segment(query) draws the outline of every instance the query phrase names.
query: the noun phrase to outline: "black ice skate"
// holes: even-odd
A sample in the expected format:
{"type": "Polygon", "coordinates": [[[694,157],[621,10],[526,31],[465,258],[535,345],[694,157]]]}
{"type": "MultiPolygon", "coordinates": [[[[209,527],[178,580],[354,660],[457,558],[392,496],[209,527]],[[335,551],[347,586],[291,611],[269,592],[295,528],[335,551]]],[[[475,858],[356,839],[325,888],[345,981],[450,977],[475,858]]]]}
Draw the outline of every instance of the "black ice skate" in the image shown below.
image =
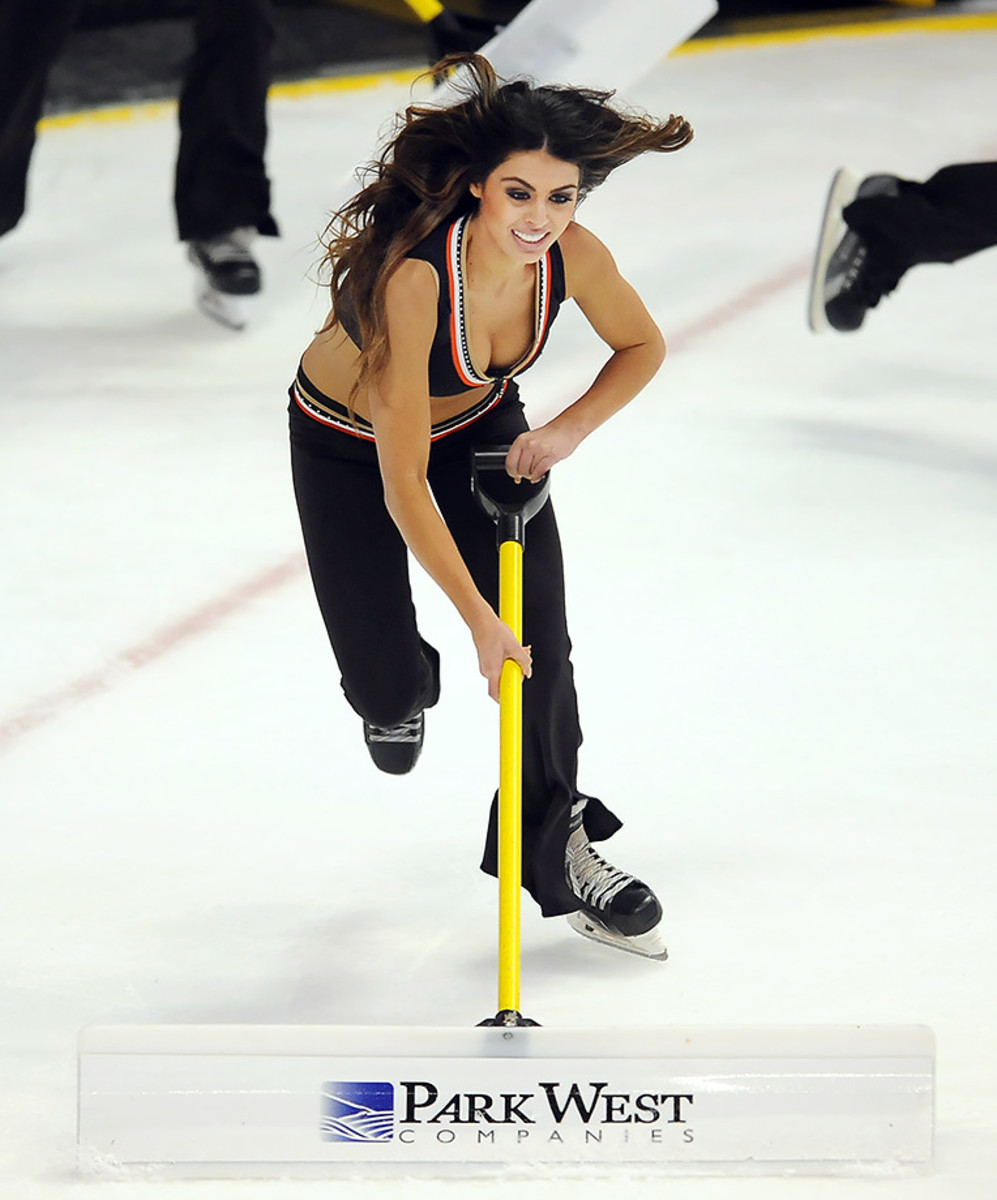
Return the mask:
{"type": "Polygon", "coordinates": [[[262,285],[260,269],[249,248],[257,230],[251,228],[240,228],[215,238],[188,242],[188,259],[197,269],[199,274],[196,298],[198,306],[203,313],[230,328],[243,329],[246,323],[245,297],[259,293],[262,285]]]}
{"type": "Polygon", "coordinates": [[[610,864],[593,849],[584,830],[582,813],[586,802],[583,798],[572,806],[566,855],[566,873],[569,886],[581,903],[581,908],[567,917],[569,925],[579,933],[594,940],[641,956],[662,960],[667,959],[667,951],[662,941],[659,928],[662,915],[661,905],[652,890],[644,883],[610,864]]]}
{"type": "Polygon", "coordinates": [[[878,261],[862,237],[846,225],[842,210],[854,200],[878,196],[895,196],[898,191],[898,179],[890,175],[874,175],[862,180],[852,168],[840,168],[831,184],[811,277],[808,307],[808,323],[813,332],[822,332],[830,326],[841,332],[853,332],[862,325],[866,312],[896,287],[902,273],[878,261]]]}
{"type": "Polygon", "coordinates": [[[420,712],[417,716],[397,725],[384,727],[364,722],[364,734],[369,753],[374,763],[381,771],[396,775],[406,774],[413,769],[421,753],[424,736],[424,713],[420,712]]]}

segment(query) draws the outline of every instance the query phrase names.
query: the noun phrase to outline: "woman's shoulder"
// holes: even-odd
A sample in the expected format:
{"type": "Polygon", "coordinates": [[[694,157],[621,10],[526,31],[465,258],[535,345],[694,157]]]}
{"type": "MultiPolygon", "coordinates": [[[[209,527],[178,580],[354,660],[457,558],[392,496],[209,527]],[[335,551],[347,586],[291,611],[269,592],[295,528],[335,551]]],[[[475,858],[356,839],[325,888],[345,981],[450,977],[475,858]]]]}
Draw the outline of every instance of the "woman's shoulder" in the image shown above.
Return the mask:
{"type": "Polygon", "coordinates": [[[389,306],[397,304],[403,306],[418,305],[431,302],[435,306],[438,296],[439,282],[436,270],[428,261],[418,258],[406,257],[400,261],[387,279],[386,288],[386,300],[389,306]]]}
{"type": "Polygon", "coordinates": [[[558,240],[564,259],[581,259],[609,254],[608,249],[598,236],[589,229],[576,221],[572,221],[563,232],[558,240]]]}
{"type": "Polygon", "coordinates": [[[385,315],[391,357],[414,363],[418,356],[428,354],[438,323],[438,284],[436,274],[430,264],[419,260],[403,259],[391,273],[386,282],[385,299],[385,315]]]}
{"type": "Polygon", "coordinates": [[[558,242],[563,260],[567,295],[573,296],[587,279],[616,268],[615,262],[610,251],[596,234],[573,220],[559,238],[558,242]]]}

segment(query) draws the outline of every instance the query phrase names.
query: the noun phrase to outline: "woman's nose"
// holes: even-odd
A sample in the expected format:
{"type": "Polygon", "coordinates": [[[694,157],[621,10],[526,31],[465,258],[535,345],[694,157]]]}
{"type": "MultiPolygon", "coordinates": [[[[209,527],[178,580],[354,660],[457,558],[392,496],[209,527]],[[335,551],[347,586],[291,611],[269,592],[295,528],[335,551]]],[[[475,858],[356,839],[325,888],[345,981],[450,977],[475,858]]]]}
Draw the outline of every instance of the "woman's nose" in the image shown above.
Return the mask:
{"type": "Polygon", "coordinates": [[[540,228],[546,225],[548,220],[548,216],[547,207],[544,201],[539,197],[535,198],[529,209],[528,218],[531,223],[540,228]]]}

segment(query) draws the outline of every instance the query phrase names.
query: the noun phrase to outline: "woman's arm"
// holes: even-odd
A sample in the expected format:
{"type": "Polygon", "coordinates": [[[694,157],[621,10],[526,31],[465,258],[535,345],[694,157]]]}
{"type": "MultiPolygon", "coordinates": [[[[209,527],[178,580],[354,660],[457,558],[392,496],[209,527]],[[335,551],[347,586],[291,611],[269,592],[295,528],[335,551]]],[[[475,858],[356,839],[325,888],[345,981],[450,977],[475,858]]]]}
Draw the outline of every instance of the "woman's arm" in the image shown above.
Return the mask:
{"type": "Polygon", "coordinates": [[[591,232],[573,223],[563,234],[560,242],[565,264],[567,295],[574,299],[597,334],[614,351],[585,393],[546,424],[519,436],[507,457],[507,469],[512,476],[536,481],[556,463],[571,454],[585,437],[634,398],[655,375],[665,358],[665,340],[634,288],[622,277],[608,249],[591,232]]]}
{"type": "Polygon", "coordinates": [[[530,673],[530,656],[480,593],[432,497],[428,482],[431,419],[428,377],[429,353],[436,326],[437,292],[435,273],[427,263],[406,259],[388,281],[386,299],[390,355],[387,368],[369,397],[387,509],[415,558],[450,599],[471,631],[479,657],[479,668],[488,681],[490,695],[497,700],[499,678],[504,660],[510,657],[519,663],[527,677],[530,673]]]}

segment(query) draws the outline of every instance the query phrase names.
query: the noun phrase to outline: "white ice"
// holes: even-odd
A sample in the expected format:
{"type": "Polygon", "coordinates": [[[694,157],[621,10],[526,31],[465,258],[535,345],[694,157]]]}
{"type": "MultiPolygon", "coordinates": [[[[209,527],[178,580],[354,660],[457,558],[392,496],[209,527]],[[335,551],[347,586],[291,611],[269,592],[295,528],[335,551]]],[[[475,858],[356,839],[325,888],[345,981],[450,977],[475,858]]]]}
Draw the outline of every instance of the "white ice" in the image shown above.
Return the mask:
{"type": "MultiPolygon", "coordinates": [[[[685,112],[698,132],[689,150],[630,166],[585,204],[580,217],[606,240],[671,339],[671,356],[654,385],[556,472],[583,727],[582,785],[625,816],[610,857],[654,884],[666,904],[667,965],[617,956],[526,910],[523,1010],[548,1025],[927,1023],[940,1044],[935,1171],[914,1179],[589,1179],[568,1185],[580,1200],[621,1187],[629,1197],[983,1200],[997,1190],[997,970],[994,965],[997,700],[997,257],[914,271],[856,335],[815,337],[804,326],[804,277],[829,176],[840,163],[923,178],[941,165],[997,153],[997,32],[904,32],[675,55],[632,93],[649,110],[685,112]]],[[[495,769],[495,722],[462,625],[424,580],[417,581],[424,634],[444,650],[444,689],[417,773],[398,780],[369,766],[357,719],[345,704],[302,564],[285,445],[285,389],[324,304],[309,276],[330,197],[399,93],[392,88],[274,98],[269,160],[283,239],[259,244],[267,282],[242,335],[200,317],[169,209],[174,113],[46,130],[32,169],[29,216],[0,246],[0,516],[2,523],[0,946],[0,1193],[12,1200],[246,1197],[501,1195],[509,1184],[386,1181],[345,1184],[110,1182],[78,1178],[75,1167],[75,1037],[88,1023],[227,1022],[470,1024],[494,1012],[494,883],[476,869],[495,769]]],[[[574,397],[601,353],[582,323],[567,311],[524,391],[538,419],[574,397]]],[[[515,1186],[525,1200],[565,1187],[542,1178],[515,1186]]]]}

